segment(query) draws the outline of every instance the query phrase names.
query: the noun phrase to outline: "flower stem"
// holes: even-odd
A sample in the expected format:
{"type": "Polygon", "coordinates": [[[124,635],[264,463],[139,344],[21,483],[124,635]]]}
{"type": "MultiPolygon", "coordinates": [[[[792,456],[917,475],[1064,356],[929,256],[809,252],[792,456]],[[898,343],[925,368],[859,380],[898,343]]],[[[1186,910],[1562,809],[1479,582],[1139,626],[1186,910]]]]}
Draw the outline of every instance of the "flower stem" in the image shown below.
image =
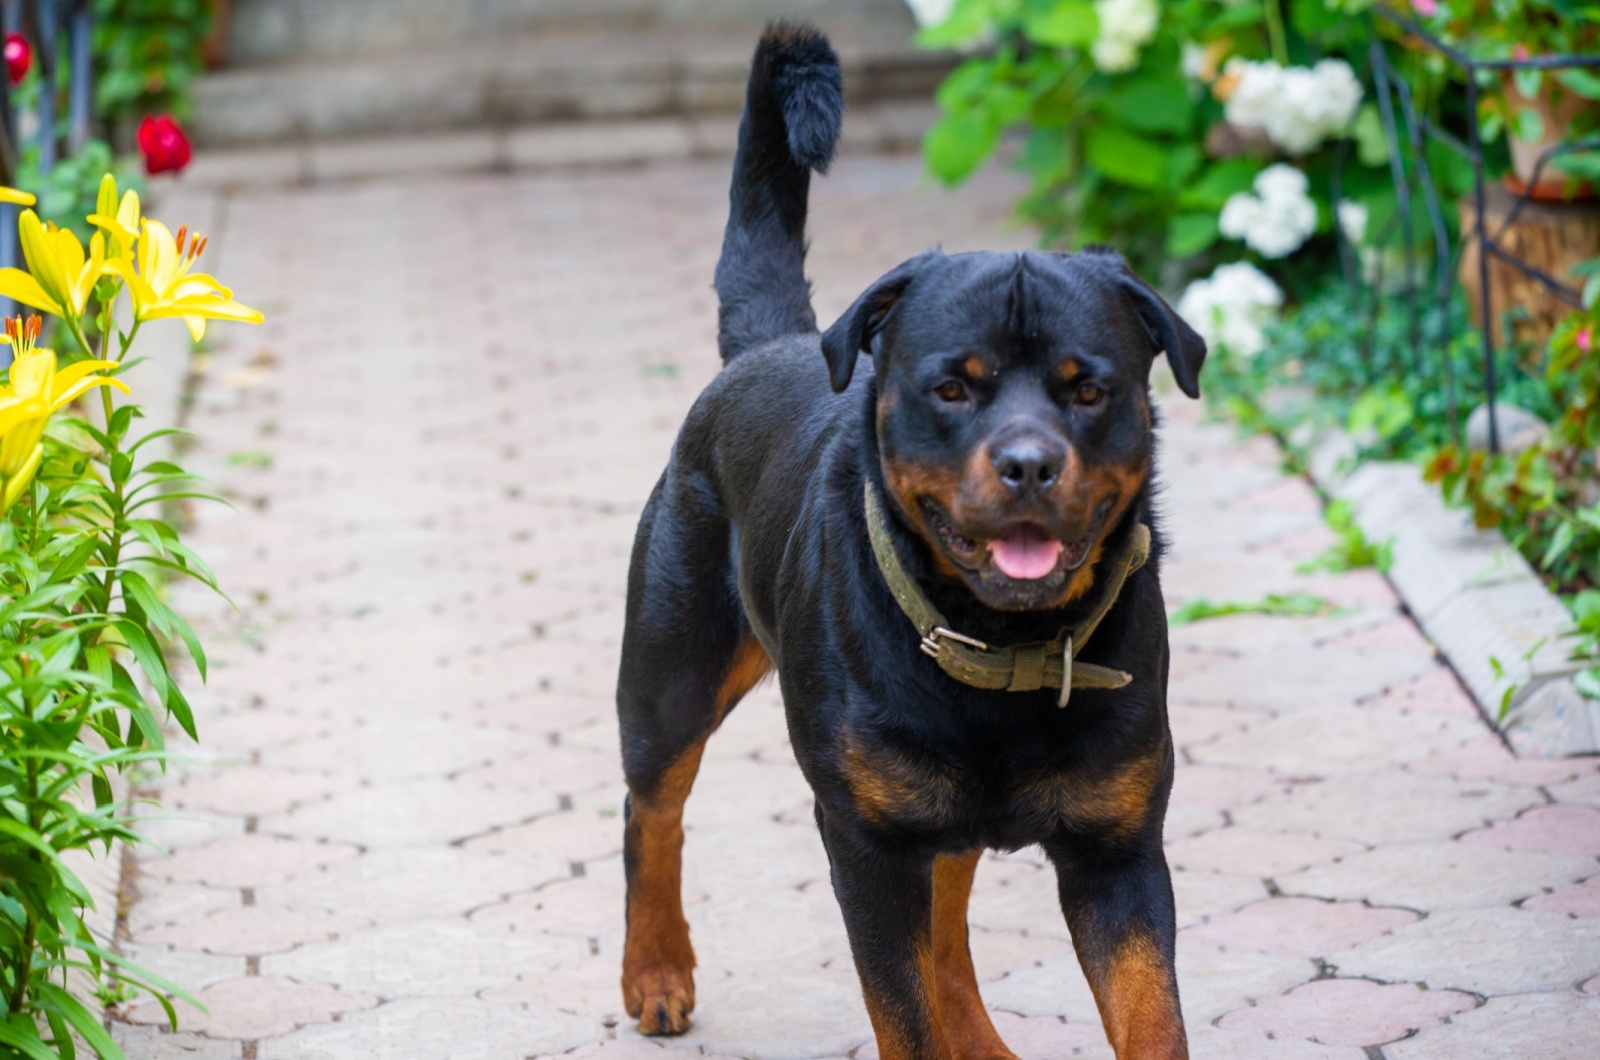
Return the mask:
{"type": "MultiPolygon", "coordinates": [[[[105,576],[102,589],[102,614],[110,615],[125,527],[124,519],[125,481],[113,481],[115,503],[108,535],[105,576]]],[[[106,455],[109,467],[121,448],[121,438],[111,432],[111,422],[115,410],[110,387],[101,387],[107,435],[110,447],[106,455]]],[[[135,320],[126,336],[120,337],[119,351],[115,360],[120,363],[133,343],[139,328],[139,322],[135,320]]],[[[108,345],[110,333],[108,329],[105,341],[108,345]]],[[[102,628],[101,639],[106,635],[102,628]]]]}
{"type": "Polygon", "coordinates": [[[1287,66],[1289,62],[1286,40],[1286,35],[1281,6],[1281,0],[1263,0],[1263,4],[1267,28],[1272,51],[1275,61],[1281,66],[1287,66]]]}
{"type": "MultiPolygon", "coordinates": [[[[37,914],[24,902],[26,911],[24,929],[19,952],[12,995],[9,999],[9,1013],[14,1014],[21,1013],[26,1002],[34,950],[37,942],[37,914]]],[[[37,833],[39,827],[38,796],[38,760],[30,755],[25,762],[25,787],[22,794],[28,820],[28,826],[37,833]]],[[[24,678],[29,672],[28,659],[25,655],[20,661],[24,678]]],[[[24,693],[22,699],[24,710],[31,716],[28,694],[24,693]]],[[[35,852],[29,851],[30,860],[39,861],[39,855],[35,852]]]]}

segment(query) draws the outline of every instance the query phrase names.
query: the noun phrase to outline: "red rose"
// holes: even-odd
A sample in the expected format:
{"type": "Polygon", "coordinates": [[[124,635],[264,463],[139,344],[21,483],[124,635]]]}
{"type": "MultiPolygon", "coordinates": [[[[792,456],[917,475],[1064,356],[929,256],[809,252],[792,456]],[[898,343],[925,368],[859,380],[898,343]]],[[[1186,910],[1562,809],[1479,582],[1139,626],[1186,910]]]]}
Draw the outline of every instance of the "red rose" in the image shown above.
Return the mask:
{"type": "Polygon", "coordinates": [[[152,175],[164,172],[182,170],[191,161],[192,147],[188,136],[181,126],[169,115],[144,117],[137,132],[138,146],[145,160],[147,172],[152,175]]]}
{"type": "Polygon", "coordinates": [[[20,84],[31,68],[32,58],[32,49],[27,39],[19,33],[14,31],[6,35],[3,47],[3,55],[10,83],[14,86],[20,84]]]}

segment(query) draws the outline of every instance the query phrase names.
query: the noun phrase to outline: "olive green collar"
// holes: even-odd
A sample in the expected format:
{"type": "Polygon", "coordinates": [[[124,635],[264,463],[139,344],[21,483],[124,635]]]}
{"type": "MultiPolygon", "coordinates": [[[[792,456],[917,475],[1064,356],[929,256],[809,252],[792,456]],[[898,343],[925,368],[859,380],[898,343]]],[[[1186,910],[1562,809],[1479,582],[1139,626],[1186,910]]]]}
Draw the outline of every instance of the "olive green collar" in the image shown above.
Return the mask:
{"type": "Polygon", "coordinates": [[[1072,688],[1116,689],[1128,685],[1133,677],[1127,672],[1093,664],[1075,662],[1076,656],[1118,599],[1127,577],[1146,563],[1151,543],[1149,527],[1141,522],[1134,529],[1132,544],[1109,570],[1102,601],[1083,623],[1065,628],[1052,640],[997,648],[948,628],[947,622],[906,571],[893,546],[882,505],[870,480],[865,487],[866,518],[873,551],[881,573],[895,598],[921,636],[921,651],[933,658],[948,675],[967,685],[990,690],[1035,691],[1045,687],[1062,689],[1057,705],[1066,707],[1072,688]]]}

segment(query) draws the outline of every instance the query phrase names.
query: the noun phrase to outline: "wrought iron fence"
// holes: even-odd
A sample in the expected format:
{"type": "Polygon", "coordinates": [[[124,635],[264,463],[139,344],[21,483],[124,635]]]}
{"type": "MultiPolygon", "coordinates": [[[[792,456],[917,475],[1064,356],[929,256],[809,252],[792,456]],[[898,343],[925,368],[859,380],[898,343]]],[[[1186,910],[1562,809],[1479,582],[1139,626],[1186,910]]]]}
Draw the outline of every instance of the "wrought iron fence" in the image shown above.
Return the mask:
{"type": "MultiPolygon", "coordinates": [[[[1373,8],[1375,18],[1397,28],[1413,42],[1440,55],[1459,73],[1464,93],[1464,136],[1450,131],[1417,106],[1410,85],[1396,72],[1379,33],[1374,32],[1368,54],[1398,207],[1373,242],[1382,245],[1399,235],[1403,257],[1403,284],[1412,347],[1420,361],[1424,347],[1421,276],[1416,231],[1420,200],[1421,221],[1432,238],[1433,275],[1431,295],[1441,375],[1452,432],[1459,436],[1456,384],[1449,346],[1451,341],[1449,308],[1463,252],[1471,245],[1477,248],[1478,311],[1489,450],[1500,450],[1499,418],[1495,406],[1498,381],[1494,304],[1489,272],[1491,258],[1510,266],[1575,308],[1582,308],[1581,291],[1507,250],[1503,238],[1530,202],[1547,164],[1563,154],[1600,149],[1600,135],[1560,142],[1542,151],[1522,192],[1515,192],[1504,221],[1491,233],[1487,215],[1484,142],[1480,116],[1480,73],[1600,67],[1600,55],[1561,54],[1515,59],[1477,59],[1435,36],[1406,15],[1379,4],[1373,8]],[[1440,143],[1467,160],[1472,172],[1473,225],[1471,231],[1461,231],[1453,246],[1427,155],[1428,142],[1440,143]]],[[[1335,224],[1346,274],[1353,287],[1362,283],[1355,250],[1335,224]]],[[[1342,196],[1343,156],[1334,168],[1332,195],[1336,208],[1342,196]]],[[[1372,306],[1375,315],[1382,296],[1374,291],[1372,306]]]]}
{"type": "MultiPolygon", "coordinates": [[[[39,174],[48,174],[63,153],[79,153],[93,134],[92,0],[0,0],[0,34],[19,33],[29,41],[38,70],[39,86],[37,110],[27,115],[19,109],[18,95],[6,77],[0,77],[0,184],[17,185],[24,152],[31,148],[37,149],[39,174]],[[59,111],[64,94],[66,109],[64,136],[59,111]]],[[[17,206],[0,203],[0,267],[14,266],[18,263],[17,206]]],[[[16,311],[9,300],[0,299],[0,307],[7,315],[16,311]]]]}

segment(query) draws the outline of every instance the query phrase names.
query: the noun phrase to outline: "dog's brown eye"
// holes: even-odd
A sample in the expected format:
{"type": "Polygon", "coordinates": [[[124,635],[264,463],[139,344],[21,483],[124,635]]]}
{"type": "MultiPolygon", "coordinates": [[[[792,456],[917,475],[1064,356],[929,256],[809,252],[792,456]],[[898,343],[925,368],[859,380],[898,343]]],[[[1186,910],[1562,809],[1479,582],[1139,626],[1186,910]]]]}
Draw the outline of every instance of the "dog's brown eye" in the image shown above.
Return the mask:
{"type": "Polygon", "coordinates": [[[1087,406],[1096,406],[1105,398],[1105,391],[1100,387],[1093,384],[1084,384],[1079,386],[1076,392],[1076,397],[1079,404],[1087,406]]]}
{"type": "Polygon", "coordinates": [[[937,397],[941,400],[948,403],[956,403],[966,400],[968,393],[966,386],[958,380],[950,379],[940,384],[934,391],[937,397]]]}

